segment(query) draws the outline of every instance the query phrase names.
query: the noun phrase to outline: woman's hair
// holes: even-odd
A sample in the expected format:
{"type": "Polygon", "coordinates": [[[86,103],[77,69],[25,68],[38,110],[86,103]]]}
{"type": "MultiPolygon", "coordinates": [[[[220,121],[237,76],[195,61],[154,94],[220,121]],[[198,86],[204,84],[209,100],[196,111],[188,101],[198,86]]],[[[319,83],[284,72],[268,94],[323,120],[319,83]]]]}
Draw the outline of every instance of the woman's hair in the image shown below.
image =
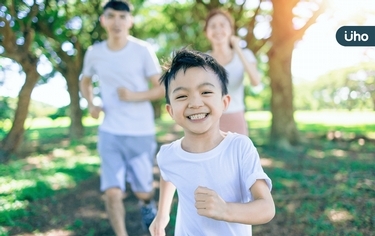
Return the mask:
{"type": "Polygon", "coordinates": [[[232,31],[233,35],[235,31],[235,23],[234,19],[231,14],[227,11],[222,9],[217,8],[212,10],[211,10],[206,18],[205,22],[204,31],[208,30],[207,29],[209,20],[213,17],[220,14],[227,18],[227,19],[229,22],[232,29],[232,31]]]}

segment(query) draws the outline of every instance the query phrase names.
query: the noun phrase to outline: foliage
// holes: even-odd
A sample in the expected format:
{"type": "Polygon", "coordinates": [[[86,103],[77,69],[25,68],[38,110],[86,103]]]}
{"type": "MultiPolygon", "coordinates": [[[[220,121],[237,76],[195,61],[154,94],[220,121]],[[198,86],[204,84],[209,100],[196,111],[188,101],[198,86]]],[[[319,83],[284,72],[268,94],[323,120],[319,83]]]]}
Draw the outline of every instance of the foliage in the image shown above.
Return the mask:
{"type": "Polygon", "coordinates": [[[375,109],[375,68],[373,63],[362,63],[355,66],[340,69],[332,71],[320,77],[315,81],[302,83],[296,85],[296,96],[295,103],[297,109],[307,110],[328,109],[346,109],[350,110],[355,109],[375,109]]]}
{"type": "Polygon", "coordinates": [[[0,121],[2,121],[6,119],[11,119],[13,115],[13,109],[9,104],[9,100],[11,100],[7,97],[0,97],[0,121]]]}
{"type": "Polygon", "coordinates": [[[13,110],[9,104],[9,98],[4,97],[0,97],[0,125],[1,123],[0,130],[0,137],[4,136],[6,134],[7,130],[5,129],[4,124],[5,120],[10,119],[13,117],[13,110]]]}

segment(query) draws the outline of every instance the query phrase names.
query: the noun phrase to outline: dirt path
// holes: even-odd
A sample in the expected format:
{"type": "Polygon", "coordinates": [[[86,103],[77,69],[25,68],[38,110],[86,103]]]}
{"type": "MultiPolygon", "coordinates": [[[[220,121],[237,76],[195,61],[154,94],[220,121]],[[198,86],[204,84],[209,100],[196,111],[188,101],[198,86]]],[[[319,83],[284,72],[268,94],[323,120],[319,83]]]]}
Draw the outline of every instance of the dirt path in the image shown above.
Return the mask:
{"type": "MultiPolygon", "coordinates": [[[[104,206],[99,189],[99,177],[95,176],[81,183],[78,186],[64,193],[59,194],[53,197],[40,200],[31,203],[28,209],[29,215],[17,221],[18,226],[20,221],[24,227],[15,227],[10,231],[10,235],[18,235],[29,236],[33,235],[54,236],[109,236],[114,235],[108,221],[104,206]]],[[[130,236],[149,236],[148,232],[143,230],[140,223],[140,217],[137,198],[129,191],[127,198],[124,200],[127,211],[126,220],[128,232],[130,236]]]]}

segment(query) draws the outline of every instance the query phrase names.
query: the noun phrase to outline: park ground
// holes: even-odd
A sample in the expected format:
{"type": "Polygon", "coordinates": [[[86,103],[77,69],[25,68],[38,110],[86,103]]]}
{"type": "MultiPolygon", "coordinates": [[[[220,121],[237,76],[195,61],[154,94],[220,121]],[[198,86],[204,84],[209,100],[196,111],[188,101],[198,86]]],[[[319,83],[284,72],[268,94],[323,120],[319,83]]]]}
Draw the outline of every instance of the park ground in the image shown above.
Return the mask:
{"type": "MultiPolygon", "coordinates": [[[[374,113],[372,112],[366,122],[360,113],[353,117],[341,114],[331,118],[331,123],[322,117],[307,115],[300,121],[298,125],[304,138],[300,145],[289,151],[275,150],[266,144],[269,130],[269,115],[254,114],[250,123],[250,135],[260,154],[263,167],[273,181],[273,194],[277,210],[275,218],[268,224],[253,227],[253,235],[275,236],[292,235],[375,235],[375,218],[373,213],[375,208],[375,130],[374,113]],[[342,116],[353,123],[341,121],[342,116]]],[[[87,136],[84,140],[74,143],[67,140],[67,129],[63,127],[29,130],[27,136],[30,140],[23,147],[24,153],[19,154],[27,157],[22,160],[14,160],[6,166],[0,166],[0,173],[14,179],[20,179],[33,171],[32,177],[40,180],[36,186],[13,191],[19,191],[18,198],[29,203],[22,211],[0,211],[0,235],[47,236],[109,236],[113,234],[106,215],[99,187],[99,162],[96,151],[96,126],[86,128],[87,136]],[[58,181],[43,182],[40,175],[58,176],[58,181]],[[62,183],[64,178],[68,184],[62,183]],[[34,141],[31,137],[38,137],[34,141]]],[[[130,236],[146,236],[150,234],[141,227],[138,203],[132,192],[128,191],[124,202],[127,209],[126,222],[130,236]]],[[[170,122],[158,122],[158,145],[169,142],[181,136],[181,129],[170,122]]],[[[175,206],[172,211],[171,223],[167,229],[167,235],[173,235],[175,206]]],[[[156,193],[154,198],[158,199],[158,167],[154,167],[156,193]]],[[[11,195],[10,190],[0,192],[4,199],[11,195]]]]}

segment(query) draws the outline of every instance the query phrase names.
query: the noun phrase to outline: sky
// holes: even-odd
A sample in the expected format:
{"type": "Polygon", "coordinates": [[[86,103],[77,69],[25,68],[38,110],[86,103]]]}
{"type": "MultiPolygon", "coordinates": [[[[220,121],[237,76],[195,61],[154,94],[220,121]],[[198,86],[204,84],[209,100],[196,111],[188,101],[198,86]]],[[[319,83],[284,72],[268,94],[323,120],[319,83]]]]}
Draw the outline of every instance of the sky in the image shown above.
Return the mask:
{"type": "Polygon", "coordinates": [[[375,1],[371,0],[332,0],[331,3],[332,10],[327,14],[323,15],[317,19],[317,23],[311,26],[306,32],[302,40],[298,42],[294,50],[292,60],[292,73],[295,81],[299,79],[306,80],[313,80],[323,74],[335,69],[343,68],[352,66],[361,62],[371,61],[375,62],[375,47],[345,47],[340,45],[336,40],[336,32],[341,26],[348,25],[375,25],[375,1]],[[358,23],[366,9],[373,9],[373,16],[367,16],[364,22],[358,23]]]}
{"type": "MultiPolygon", "coordinates": [[[[375,0],[325,0],[330,2],[331,11],[320,16],[315,24],[310,27],[306,32],[302,40],[297,43],[293,53],[292,64],[292,71],[294,82],[303,81],[311,81],[332,70],[351,66],[359,63],[363,61],[375,61],[375,47],[344,47],[337,43],[335,35],[338,28],[344,25],[358,25],[358,16],[362,16],[366,9],[375,9],[375,0]]],[[[70,102],[68,93],[66,90],[66,81],[61,75],[53,78],[46,84],[35,87],[32,93],[32,99],[41,102],[58,107],[67,106],[70,102]]],[[[0,63],[12,67],[5,74],[0,72],[0,81],[4,81],[3,86],[0,86],[0,96],[4,96],[17,97],[20,89],[26,77],[18,74],[19,66],[9,64],[9,60],[1,60],[0,63]]],[[[51,69],[49,63],[42,59],[43,63],[38,67],[38,71],[42,74],[48,73],[51,69]]],[[[365,18],[363,25],[375,25],[375,13],[365,18]]]]}

